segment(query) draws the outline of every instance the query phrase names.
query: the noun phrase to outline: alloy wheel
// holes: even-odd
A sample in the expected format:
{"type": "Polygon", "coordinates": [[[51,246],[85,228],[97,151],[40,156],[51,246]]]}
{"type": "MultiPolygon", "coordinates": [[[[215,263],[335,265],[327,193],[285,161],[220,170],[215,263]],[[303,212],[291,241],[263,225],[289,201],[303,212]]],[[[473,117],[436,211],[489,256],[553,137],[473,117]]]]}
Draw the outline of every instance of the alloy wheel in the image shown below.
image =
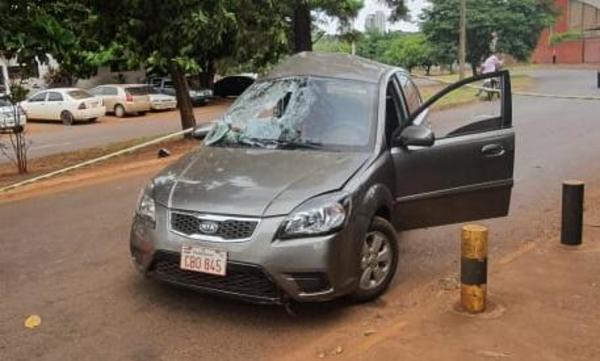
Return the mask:
{"type": "Polygon", "coordinates": [[[386,279],[391,270],[393,261],[392,250],[389,239],[384,233],[377,231],[368,232],[363,243],[361,263],[361,275],[359,287],[364,290],[371,290],[380,286],[386,279]]]}

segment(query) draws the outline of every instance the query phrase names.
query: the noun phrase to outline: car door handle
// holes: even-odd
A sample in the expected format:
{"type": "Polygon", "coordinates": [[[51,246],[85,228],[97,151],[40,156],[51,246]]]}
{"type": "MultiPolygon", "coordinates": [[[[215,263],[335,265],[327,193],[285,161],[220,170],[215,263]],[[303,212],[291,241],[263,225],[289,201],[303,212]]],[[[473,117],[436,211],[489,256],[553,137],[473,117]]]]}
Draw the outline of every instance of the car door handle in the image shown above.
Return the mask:
{"type": "Polygon", "coordinates": [[[486,157],[497,157],[501,156],[505,154],[505,148],[500,144],[486,144],[488,145],[484,145],[481,149],[481,153],[486,157]]]}

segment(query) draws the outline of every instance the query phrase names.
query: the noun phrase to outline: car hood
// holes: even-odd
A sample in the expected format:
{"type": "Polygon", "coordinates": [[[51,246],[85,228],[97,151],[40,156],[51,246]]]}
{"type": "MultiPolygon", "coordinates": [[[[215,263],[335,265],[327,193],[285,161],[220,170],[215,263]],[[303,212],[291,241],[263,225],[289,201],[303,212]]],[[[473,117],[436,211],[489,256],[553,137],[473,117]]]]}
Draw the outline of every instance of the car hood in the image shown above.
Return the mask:
{"type": "Polygon", "coordinates": [[[226,214],[246,216],[271,216],[287,214],[304,201],[316,195],[340,189],[348,180],[367,160],[369,154],[359,153],[325,152],[309,150],[278,150],[210,147],[204,146],[186,156],[160,173],[154,180],[154,199],[159,203],[170,208],[216,214],[226,214]]]}

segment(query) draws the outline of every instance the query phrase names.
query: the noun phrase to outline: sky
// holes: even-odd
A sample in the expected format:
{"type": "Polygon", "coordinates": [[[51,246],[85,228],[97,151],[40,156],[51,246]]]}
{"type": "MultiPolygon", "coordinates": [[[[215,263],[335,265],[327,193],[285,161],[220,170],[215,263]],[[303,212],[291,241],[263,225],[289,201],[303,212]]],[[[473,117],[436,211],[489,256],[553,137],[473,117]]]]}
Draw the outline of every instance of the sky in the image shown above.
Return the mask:
{"type": "MultiPolygon", "coordinates": [[[[388,24],[388,29],[395,30],[411,31],[412,32],[419,30],[417,22],[420,12],[427,4],[427,0],[405,0],[409,9],[409,13],[412,18],[410,22],[402,21],[392,24],[388,24]]],[[[362,10],[361,10],[355,23],[355,28],[362,31],[364,30],[364,25],[366,16],[378,10],[383,10],[388,16],[391,12],[380,0],[364,0],[365,5],[362,10]]],[[[325,28],[328,33],[333,34],[337,33],[337,21],[331,20],[325,28]]]]}

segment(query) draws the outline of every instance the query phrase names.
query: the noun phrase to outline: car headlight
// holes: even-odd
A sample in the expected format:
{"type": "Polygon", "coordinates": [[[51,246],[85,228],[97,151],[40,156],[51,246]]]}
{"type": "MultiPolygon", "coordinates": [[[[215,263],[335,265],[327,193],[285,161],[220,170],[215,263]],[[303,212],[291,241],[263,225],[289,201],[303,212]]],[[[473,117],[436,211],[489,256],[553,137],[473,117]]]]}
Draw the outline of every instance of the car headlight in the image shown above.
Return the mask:
{"type": "Polygon", "coordinates": [[[151,183],[143,189],[142,188],[136,209],[136,214],[141,218],[150,223],[154,225],[156,221],[156,211],[155,202],[152,195],[153,188],[153,184],[151,183]]]}
{"type": "Polygon", "coordinates": [[[304,236],[313,236],[330,234],[339,230],[344,226],[347,219],[348,219],[351,207],[351,199],[347,193],[337,193],[316,197],[306,202],[289,214],[283,222],[279,232],[279,238],[286,239],[304,236]]]}

